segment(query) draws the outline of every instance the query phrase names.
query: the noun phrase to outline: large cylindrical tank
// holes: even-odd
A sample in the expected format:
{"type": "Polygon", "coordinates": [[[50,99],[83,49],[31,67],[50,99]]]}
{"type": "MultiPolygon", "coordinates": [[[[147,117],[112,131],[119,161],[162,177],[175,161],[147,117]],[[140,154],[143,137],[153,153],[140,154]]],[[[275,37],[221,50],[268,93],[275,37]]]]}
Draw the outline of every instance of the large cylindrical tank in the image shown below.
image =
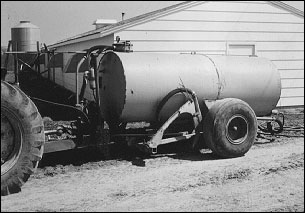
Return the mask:
{"type": "Polygon", "coordinates": [[[20,21],[20,23],[16,26],[12,28],[11,29],[11,39],[12,43],[13,51],[25,51],[29,52],[33,51],[33,52],[37,51],[37,41],[40,41],[40,30],[39,28],[28,21],[20,21]]]}
{"type": "MultiPolygon", "coordinates": [[[[238,98],[247,102],[253,109],[257,116],[269,114],[275,107],[280,97],[281,89],[280,75],[275,66],[268,60],[264,58],[254,57],[226,56],[214,56],[183,54],[126,53],[116,53],[109,50],[101,59],[99,66],[99,71],[102,77],[100,86],[101,108],[103,117],[110,123],[141,121],[151,122],[156,120],[156,109],[161,100],[171,91],[177,88],[181,88],[182,84],[193,91],[197,94],[201,107],[205,100],[216,100],[226,98],[238,98]]],[[[183,94],[169,102],[167,111],[172,113],[181,106],[183,94]]]]}

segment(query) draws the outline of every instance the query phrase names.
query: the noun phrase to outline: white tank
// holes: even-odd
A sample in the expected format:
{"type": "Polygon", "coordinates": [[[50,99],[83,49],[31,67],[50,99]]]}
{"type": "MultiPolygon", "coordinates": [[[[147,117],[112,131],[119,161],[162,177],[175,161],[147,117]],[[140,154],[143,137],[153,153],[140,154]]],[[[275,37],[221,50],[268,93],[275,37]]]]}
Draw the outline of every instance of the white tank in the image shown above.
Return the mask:
{"type": "MultiPolygon", "coordinates": [[[[197,94],[200,105],[203,106],[205,100],[216,100],[226,98],[238,98],[248,103],[253,109],[258,117],[269,114],[275,107],[280,97],[281,89],[280,75],[275,66],[268,60],[264,58],[254,57],[226,56],[214,56],[182,54],[129,53],[116,53],[109,50],[101,59],[99,66],[99,71],[102,77],[100,86],[101,106],[102,116],[110,123],[142,121],[152,122],[156,120],[156,109],[161,100],[171,91],[182,86],[182,82],[185,87],[191,89],[197,94]]],[[[182,105],[185,100],[184,95],[180,94],[178,94],[165,105],[167,117],[182,105]]]]}

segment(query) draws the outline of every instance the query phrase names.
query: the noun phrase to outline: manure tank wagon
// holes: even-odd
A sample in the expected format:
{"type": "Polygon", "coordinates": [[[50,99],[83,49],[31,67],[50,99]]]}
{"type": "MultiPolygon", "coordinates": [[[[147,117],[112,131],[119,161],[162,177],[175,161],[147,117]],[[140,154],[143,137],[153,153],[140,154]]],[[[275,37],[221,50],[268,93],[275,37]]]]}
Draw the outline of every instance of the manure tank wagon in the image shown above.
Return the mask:
{"type": "MultiPolygon", "coordinates": [[[[77,116],[70,119],[70,124],[60,125],[51,130],[45,130],[39,110],[34,103],[45,100],[27,96],[16,84],[7,83],[2,77],[1,84],[1,195],[17,192],[36,167],[43,154],[53,152],[89,146],[105,151],[112,142],[122,142],[152,154],[156,153],[159,145],[180,141],[190,141],[193,149],[209,148],[216,154],[222,157],[236,157],[243,156],[252,146],[256,137],[259,119],[280,124],[279,119],[271,114],[280,97],[281,87],[279,72],[273,64],[266,59],[258,57],[211,56],[196,54],[171,54],[137,53],[131,52],[129,42],[115,44],[111,46],[95,46],[87,50],[73,74],[64,73],[63,75],[75,75],[76,79],[73,86],[76,97],[75,104],[64,106],[67,110],[76,112],[77,116]],[[79,69],[86,59],[88,63],[88,68],[84,73],[80,73],[79,69]],[[148,126],[129,127],[135,122],[145,122],[148,126]],[[94,95],[91,99],[85,95],[85,90],[92,90],[94,95]],[[79,85],[80,76],[82,76],[83,84],[79,85]]],[[[50,107],[57,104],[49,101],[45,101],[50,107]]],[[[45,53],[50,52],[45,48],[45,53]]]]}

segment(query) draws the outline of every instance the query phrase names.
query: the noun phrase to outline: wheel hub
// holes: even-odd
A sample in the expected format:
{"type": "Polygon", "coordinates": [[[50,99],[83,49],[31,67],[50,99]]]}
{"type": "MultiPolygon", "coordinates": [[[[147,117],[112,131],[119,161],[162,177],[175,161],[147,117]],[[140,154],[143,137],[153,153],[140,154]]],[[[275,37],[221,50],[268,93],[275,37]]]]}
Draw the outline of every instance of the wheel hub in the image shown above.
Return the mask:
{"type": "Polygon", "coordinates": [[[12,126],[7,117],[1,114],[1,165],[6,161],[7,161],[14,149],[14,141],[15,135],[14,130],[12,126]]]}
{"type": "Polygon", "coordinates": [[[249,125],[247,120],[244,116],[240,115],[234,115],[228,122],[226,128],[226,136],[229,142],[233,144],[239,144],[243,143],[246,138],[247,138],[249,125]]]}
{"type": "Polygon", "coordinates": [[[20,154],[21,146],[21,131],[18,125],[11,122],[10,116],[7,116],[1,113],[1,175],[5,173],[11,168],[12,168],[17,160],[20,154]]]}

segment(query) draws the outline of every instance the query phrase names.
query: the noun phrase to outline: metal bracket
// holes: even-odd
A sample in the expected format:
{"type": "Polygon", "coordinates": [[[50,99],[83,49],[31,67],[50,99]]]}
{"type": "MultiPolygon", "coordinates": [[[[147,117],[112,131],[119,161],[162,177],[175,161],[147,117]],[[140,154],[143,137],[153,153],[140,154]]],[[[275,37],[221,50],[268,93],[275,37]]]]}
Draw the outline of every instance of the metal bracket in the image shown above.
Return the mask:
{"type": "Polygon", "coordinates": [[[192,90],[191,94],[192,98],[185,103],[160,127],[156,134],[154,134],[152,138],[148,142],[144,143],[151,151],[151,153],[156,154],[157,152],[157,147],[160,145],[175,142],[182,140],[188,139],[198,134],[200,134],[200,132],[197,127],[198,127],[202,120],[202,115],[199,107],[198,100],[196,95],[192,90]],[[163,139],[162,140],[165,131],[169,126],[172,123],[183,113],[188,113],[192,115],[193,120],[194,124],[194,128],[193,132],[189,134],[185,134],[181,136],[163,139]]]}

